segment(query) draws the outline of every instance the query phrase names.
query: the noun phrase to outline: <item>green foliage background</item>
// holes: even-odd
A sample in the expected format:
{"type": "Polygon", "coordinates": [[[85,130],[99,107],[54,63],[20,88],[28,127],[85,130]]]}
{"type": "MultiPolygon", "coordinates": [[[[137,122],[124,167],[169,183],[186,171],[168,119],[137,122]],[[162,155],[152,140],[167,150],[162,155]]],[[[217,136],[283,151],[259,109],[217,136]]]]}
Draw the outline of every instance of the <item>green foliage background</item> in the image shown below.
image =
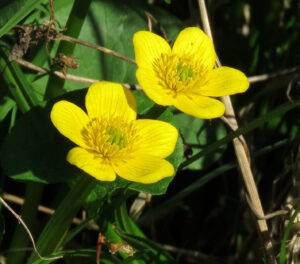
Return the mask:
{"type": "MultiPolygon", "coordinates": [[[[202,120],[180,113],[171,107],[164,109],[157,107],[140,91],[134,91],[140,118],[149,117],[170,122],[180,130],[182,137],[178,140],[175,152],[168,159],[177,170],[175,177],[167,178],[158,183],[147,185],[131,183],[119,178],[113,183],[96,182],[64,160],[72,144],[58,133],[50,122],[49,114],[52,106],[57,100],[66,99],[84,107],[84,98],[88,85],[77,82],[60,79],[52,75],[34,72],[8,60],[9,55],[18,38],[13,29],[17,25],[32,23],[41,25],[50,18],[48,0],[2,0],[0,4],[0,122],[1,192],[14,194],[26,198],[23,207],[15,207],[29,226],[37,240],[37,246],[42,255],[65,256],[58,263],[95,263],[97,238],[97,232],[87,230],[88,220],[77,226],[71,226],[71,220],[78,210],[83,206],[88,216],[87,220],[94,219],[103,234],[113,242],[125,241],[136,249],[135,256],[129,257],[125,254],[112,255],[105,246],[101,255],[101,263],[261,263],[263,256],[255,223],[244,197],[243,184],[230,141],[241,134],[245,135],[250,151],[252,168],[256,179],[264,208],[268,212],[280,209],[287,201],[287,196],[297,207],[299,167],[299,83],[300,35],[299,5],[296,0],[277,1],[239,0],[207,1],[217,54],[224,65],[240,69],[250,76],[263,74],[298,67],[294,72],[252,84],[246,94],[237,95],[232,98],[241,128],[233,134],[221,120],[202,120]],[[138,220],[134,222],[128,215],[128,209],[140,191],[155,195],[138,220]],[[52,218],[36,213],[38,203],[57,209],[57,214],[52,218]],[[186,253],[170,252],[163,248],[165,244],[190,250],[186,253]],[[62,245],[63,251],[52,253],[62,245]]],[[[152,14],[166,31],[169,42],[173,43],[181,29],[187,26],[194,26],[200,23],[197,1],[155,1],[151,4],[143,0],[54,0],[55,17],[65,29],[64,34],[111,49],[134,59],[132,36],[137,30],[147,30],[146,11],[152,14]]],[[[136,66],[107,54],[79,45],[75,45],[65,42],[53,41],[48,44],[49,54],[54,57],[61,53],[77,56],[80,67],[76,69],[68,69],[68,73],[88,78],[118,82],[133,85],[138,84],[135,76],[136,66]]],[[[31,246],[25,232],[5,209],[1,206],[0,227],[1,255],[5,255],[8,263],[54,263],[39,259],[30,251],[20,250],[17,254],[13,250],[31,246]]],[[[60,70],[59,65],[53,63],[47,54],[45,41],[31,45],[23,59],[50,70],[60,70]]],[[[291,257],[286,246],[290,228],[285,231],[283,217],[270,221],[273,239],[281,246],[280,263],[291,257]]],[[[160,35],[159,26],[154,24],[152,29],[160,35]]]]}

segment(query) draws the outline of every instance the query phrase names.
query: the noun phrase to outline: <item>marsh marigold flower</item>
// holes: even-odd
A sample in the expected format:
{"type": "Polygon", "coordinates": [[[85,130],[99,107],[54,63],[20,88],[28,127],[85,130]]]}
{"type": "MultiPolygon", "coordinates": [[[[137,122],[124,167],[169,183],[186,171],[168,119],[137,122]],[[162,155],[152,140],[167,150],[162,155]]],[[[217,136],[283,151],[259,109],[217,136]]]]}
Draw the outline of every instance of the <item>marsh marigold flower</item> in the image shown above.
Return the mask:
{"type": "Polygon", "coordinates": [[[135,99],[131,92],[126,88],[119,84],[107,82],[96,82],[89,87],[85,100],[87,114],[79,107],[67,101],[60,101],[55,104],[51,112],[51,120],[58,131],[79,146],[71,149],[67,155],[67,161],[76,166],[97,179],[103,181],[114,181],[116,178],[116,174],[125,179],[131,181],[143,183],[154,183],[166,177],[172,176],[174,173],[173,165],[164,159],[170,155],[174,150],[178,136],[178,132],[176,128],[170,124],[162,121],[145,119],[136,120],[137,114],[137,108],[135,99]]]}
{"type": "Polygon", "coordinates": [[[183,112],[196,117],[209,119],[219,117],[224,114],[225,108],[222,102],[211,97],[219,97],[244,92],[248,89],[249,83],[245,75],[241,72],[235,69],[228,67],[221,67],[214,69],[216,55],[212,41],[203,31],[195,27],[190,27],[181,31],[172,48],[163,38],[153,33],[146,31],[141,31],[134,33],[133,40],[136,61],[138,68],[136,74],[137,79],[142,88],[149,98],[160,105],[168,106],[172,105],[183,112]]]}

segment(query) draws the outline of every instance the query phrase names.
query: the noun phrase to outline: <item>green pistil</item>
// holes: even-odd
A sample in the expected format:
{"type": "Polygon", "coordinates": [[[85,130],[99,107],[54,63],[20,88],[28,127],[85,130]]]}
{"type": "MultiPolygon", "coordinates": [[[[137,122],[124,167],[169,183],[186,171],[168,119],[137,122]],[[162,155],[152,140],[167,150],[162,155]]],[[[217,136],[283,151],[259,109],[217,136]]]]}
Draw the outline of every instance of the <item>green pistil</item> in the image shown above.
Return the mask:
{"type": "Polygon", "coordinates": [[[178,65],[176,69],[176,73],[178,77],[179,76],[181,82],[182,80],[182,82],[187,80],[191,78],[193,79],[195,76],[195,75],[192,69],[186,65],[184,65],[182,63],[178,64],[178,65]]]}
{"type": "Polygon", "coordinates": [[[112,145],[117,145],[121,149],[125,148],[127,144],[127,141],[126,136],[123,135],[121,131],[117,128],[112,128],[106,133],[108,136],[107,142],[108,142],[112,145]]]}

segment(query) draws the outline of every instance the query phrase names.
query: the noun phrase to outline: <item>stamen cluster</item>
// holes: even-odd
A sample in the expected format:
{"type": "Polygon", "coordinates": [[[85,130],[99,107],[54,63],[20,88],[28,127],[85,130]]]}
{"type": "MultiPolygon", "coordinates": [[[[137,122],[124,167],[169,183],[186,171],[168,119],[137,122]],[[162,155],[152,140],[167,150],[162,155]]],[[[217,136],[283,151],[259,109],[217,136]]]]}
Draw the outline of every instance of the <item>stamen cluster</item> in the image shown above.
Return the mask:
{"type": "Polygon", "coordinates": [[[133,122],[126,123],[119,118],[121,117],[113,117],[109,120],[103,117],[93,118],[83,129],[81,133],[84,140],[86,144],[95,154],[100,156],[101,158],[110,159],[118,154],[126,154],[123,152],[130,152],[134,141],[137,137],[136,129],[133,122]]]}
{"type": "Polygon", "coordinates": [[[201,77],[204,72],[199,66],[192,63],[188,56],[182,57],[176,55],[162,54],[159,58],[154,60],[153,67],[154,71],[156,75],[160,81],[159,85],[160,84],[163,88],[168,90],[167,94],[171,94],[174,98],[179,93],[184,92],[197,85],[201,82],[201,77]]]}

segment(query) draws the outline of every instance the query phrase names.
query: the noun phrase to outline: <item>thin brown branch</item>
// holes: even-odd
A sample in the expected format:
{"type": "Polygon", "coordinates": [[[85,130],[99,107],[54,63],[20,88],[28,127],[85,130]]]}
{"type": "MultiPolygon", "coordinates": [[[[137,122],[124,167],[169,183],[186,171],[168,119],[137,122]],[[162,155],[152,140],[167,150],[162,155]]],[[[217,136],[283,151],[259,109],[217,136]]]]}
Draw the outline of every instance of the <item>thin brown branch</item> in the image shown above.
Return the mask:
{"type": "MultiPolygon", "coordinates": [[[[3,193],[3,199],[5,200],[19,205],[23,205],[24,203],[24,199],[15,195],[14,195],[7,193],[3,193]]],[[[48,215],[53,215],[55,212],[56,211],[48,207],[41,205],[38,206],[38,211],[42,213],[44,213],[48,215]]],[[[99,231],[99,227],[94,221],[90,221],[85,228],[97,231],[99,231]]],[[[83,221],[82,219],[78,218],[75,217],[73,220],[73,224],[78,225],[80,225],[83,221]]]]}
{"type": "Polygon", "coordinates": [[[100,80],[91,79],[83,77],[73,75],[69,74],[63,74],[62,72],[58,71],[53,71],[53,72],[47,69],[40,67],[22,59],[18,59],[14,61],[18,63],[18,64],[34,71],[40,72],[46,74],[52,74],[58,77],[66,80],[70,80],[83,83],[90,84],[91,84],[100,80]]]}
{"type": "Polygon", "coordinates": [[[78,44],[92,48],[105,53],[116,57],[126,61],[132,64],[136,65],[136,61],[123,55],[117,52],[101,46],[96,45],[91,43],[64,35],[59,33],[59,34],[56,35],[55,40],[60,40],[78,44]]]}
{"type": "Polygon", "coordinates": [[[24,228],[28,235],[31,241],[35,252],[40,259],[48,261],[49,260],[55,260],[63,258],[63,256],[47,258],[41,256],[37,248],[36,249],[36,244],[34,239],[29,229],[21,217],[8,205],[2,197],[0,197],[0,201],[12,214],[24,228]]]}
{"type": "Polygon", "coordinates": [[[267,214],[263,216],[259,214],[256,210],[256,209],[252,203],[248,195],[246,194],[245,193],[246,200],[250,208],[255,216],[259,219],[264,220],[262,219],[267,220],[273,218],[277,216],[284,215],[288,213],[288,211],[286,210],[281,210],[275,211],[271,213],[267,214]]]}
{"type": "Polygon", "coordinates": [[[287,75],[298,72],[300,71],[300,65],[298,65],[291,68],[286,69],[270,73],[260,75],[252,76],[248,77],[249,82],[252,83],[260,82],[279,77],[287,75]]]}
{"type": "MultiPolygon", "coordinates": [[[[22,66],[34,71],[46,74],[52,74],[58,77],[63,79],[68,80],[74,81],[87,84],[91,84],[98,81],[100,80],[92,79],[88,78],[74,75],[68,74],[63,74],[62,72],[58,71],[51,71],[49,70],[36,65],[22,59],[16,59],[15,62],[22,66]]],[[[121,84],[124,86],[130,89],[135,90],[141,90],[141,88],[139,85],[121,84]]]]}
{"type": "Polygon", "coordinates": [[[54,21],[55,20],[55,16],[53,4],[53,0],[49,0],[48,3],[49,1],[50,13],[50,17],[51,21],[54,21]]]}
{"type": "Polygon", "coordinates": [[[185,255],[190,257],[199,261],[203,261],[203,263],[207,263],[212,264],[212,263],[216,264],[218,263],[222,263],[218,258],[211,256],[205,254],[198,251],[190,250],[176,247],[172,245],[162,245],[162,247],[166,250],[170,252],[175,253],[179,255],[185,255]]]}
{"type": "Polygon", "coordinates": [[[161,32],[163,36],[163,38],[167,40],[167,36],[166,32],[164,28],[152,14],[146,11],[145,14],[147,18],[148,24],[148,28],[151,33],[152,31],[152,20],[159,28],[159,29],[161,32]]]}
{"type": "MultiPolygon", "coordinates": [[[[250,165],[248,157],[248,149],[245,141],[244,145],[237,137],[233,141],[235,151],[238,162],[243,178],[247,191],[249,194],[251,202],[255,209],[255,210],[260,216],[265,217],[260,198],[257,189],[250,165]]],[[[265,219],[257,219],[257,222],[261,236],[263,240],[267,264],[272,264],[276,263],[276,259],[273,250],[273,245],[269,234],[268,227],[267,223],[265,219]]],[[[231,124],[231,126],[234,130],[238,129],[238,126],[231,100],[229,96],[226,96],[221,98],[221,99],[225,106],[225,116],[231,124]]],[[[213,41],[210,25],[206,8],[205,1],[203,0],[198,0],[203,26],[206,33],[213,41]]],[[[217,67],[222,66],[218,59],[216,63],[217,67]]]]}

